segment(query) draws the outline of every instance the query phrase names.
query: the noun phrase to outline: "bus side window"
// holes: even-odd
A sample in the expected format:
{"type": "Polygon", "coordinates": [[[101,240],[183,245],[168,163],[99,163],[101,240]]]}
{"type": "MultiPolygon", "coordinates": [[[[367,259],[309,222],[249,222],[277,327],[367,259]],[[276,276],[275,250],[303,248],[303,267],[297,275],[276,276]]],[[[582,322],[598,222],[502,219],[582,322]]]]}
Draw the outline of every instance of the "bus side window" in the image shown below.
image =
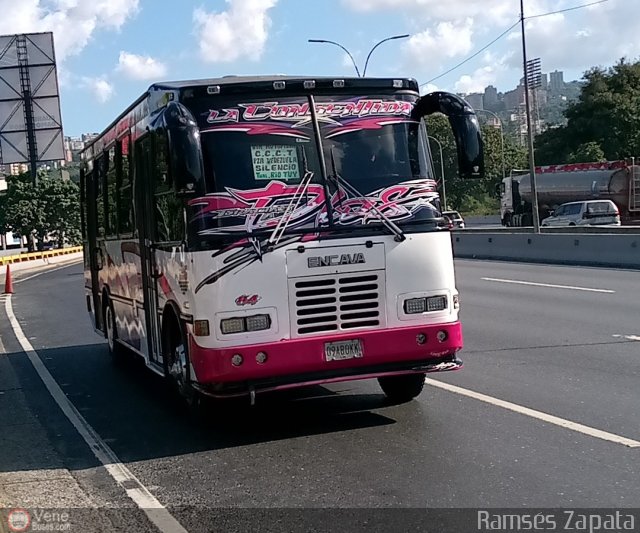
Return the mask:
{"type": "Polygon", "coordinates": [[[87,181],[85,172],[85,168],[80,168],[80,212],[81,232],[83,243],[87,243],[87,201],[86,203],[87,196],[86,192],[87,186],[87,181]]]}
{"type": "Polygon", "coordinates": [[[117,142],[116,158],[118,173],[117,202],[118,210],[118,235],[132,235],[134,226],[133,221],[133,202],[132,187],[130,167],[130,137],[126,136],[117,142]]]}
{"type": "Polygon", "coordinates": [[[115,146],[108,150],[108,158],[106,162],[107,166],[106,177],[106,188],[107,228],[107,234],[109,238],[113,238],[117,237],[118,229],[118,215],[116,199],[117,193],[117,184],[116,153],[115,146]]]}
{"type": "Polygon", "coordinates": [[[165,131],[158,131],[155,136],[155,158],[156,164],[154,190],[154,203],[156,226],[156,237],[159,242],[181,242],[185,237],[183,206],[182,200],[177,197],[170,174],[168,137],[165,131]]]}
{"type": "Polygon", "coordinates": [[[104,157],[102,154],[96,161],[94,167],[93,176],[95,181],[97,220],[97,238],[103,238],[106,236],[106,211],[105,207],[106,203],[105,198],[105,168],[104,157]]]}

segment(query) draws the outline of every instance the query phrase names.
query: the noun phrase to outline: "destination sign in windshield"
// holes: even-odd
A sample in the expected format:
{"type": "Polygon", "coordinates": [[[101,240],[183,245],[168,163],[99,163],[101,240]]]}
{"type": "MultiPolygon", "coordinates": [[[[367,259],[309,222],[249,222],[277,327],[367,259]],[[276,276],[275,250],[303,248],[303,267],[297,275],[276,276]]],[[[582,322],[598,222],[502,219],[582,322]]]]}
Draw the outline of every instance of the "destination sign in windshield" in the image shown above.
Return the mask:
{"type": "Polygon", "coordinates": [[[251,147],[252,161],[255,179],[258,180],[300,180],[300,171],[297,151],[295,146],[285,145],[256,145],[251,147]]]}

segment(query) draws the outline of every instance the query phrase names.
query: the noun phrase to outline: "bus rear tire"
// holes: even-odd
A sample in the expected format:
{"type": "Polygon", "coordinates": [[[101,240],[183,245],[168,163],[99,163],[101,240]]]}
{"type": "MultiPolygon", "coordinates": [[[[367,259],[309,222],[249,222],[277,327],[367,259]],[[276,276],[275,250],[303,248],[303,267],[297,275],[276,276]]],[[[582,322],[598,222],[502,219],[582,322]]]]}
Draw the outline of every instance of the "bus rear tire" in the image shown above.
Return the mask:
{"type": "Polygon", "coordinates": [[[103,313],[105,325],[105,337],[107,340],[108,351],[112,361],[116,364],[122,363],[126,354],[126,350],[123,345],[118,342],[118,337],[115,312],[111,300],[107,298],[103,313]]]}
{"type": "Polygon", "coordinates": [[[404,403],[413,400],[422,392],[426,375],[422,373],[394,376],[390,376],[378,378],[379,385],[390,402],[395,404],[404,403]]]}

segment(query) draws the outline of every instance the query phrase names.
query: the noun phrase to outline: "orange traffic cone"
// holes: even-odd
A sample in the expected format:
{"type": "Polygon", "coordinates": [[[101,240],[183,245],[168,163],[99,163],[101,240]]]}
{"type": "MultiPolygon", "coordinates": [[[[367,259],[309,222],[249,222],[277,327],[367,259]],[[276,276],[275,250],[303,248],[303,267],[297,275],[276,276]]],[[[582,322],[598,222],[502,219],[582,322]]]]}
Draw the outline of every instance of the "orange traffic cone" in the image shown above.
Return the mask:
{"type": "Polygon", "coordinates": [[[7,294],[13,294],[13,286],[11,274],[10,266],[11,265],[7,264],[4,293],[7,294]]]}

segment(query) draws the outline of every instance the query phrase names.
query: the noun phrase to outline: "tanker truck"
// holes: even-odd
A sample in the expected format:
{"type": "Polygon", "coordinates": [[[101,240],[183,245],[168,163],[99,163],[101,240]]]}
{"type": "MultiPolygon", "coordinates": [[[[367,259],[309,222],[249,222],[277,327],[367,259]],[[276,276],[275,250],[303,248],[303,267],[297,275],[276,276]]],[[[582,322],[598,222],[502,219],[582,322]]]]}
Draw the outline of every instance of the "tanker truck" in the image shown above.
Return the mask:
{"type": "MultiPolygon", "coordinates": [[[[544,166],[536,168],[536,185],[538,200],[538,216],[541,221],[560,205],[569,202],[599,199],[608,199],[613,201],[619,209],[622,224],[640,223],[640,167],[633,158],[628,161],[615,161],[599,163],[586,163],[544,166]]],[[[528,171],[513,171],[510,177],[503,179],[500,192],[501,204],[501,221],[503,226],[533,226],[531,176],[528,171]]]]}

